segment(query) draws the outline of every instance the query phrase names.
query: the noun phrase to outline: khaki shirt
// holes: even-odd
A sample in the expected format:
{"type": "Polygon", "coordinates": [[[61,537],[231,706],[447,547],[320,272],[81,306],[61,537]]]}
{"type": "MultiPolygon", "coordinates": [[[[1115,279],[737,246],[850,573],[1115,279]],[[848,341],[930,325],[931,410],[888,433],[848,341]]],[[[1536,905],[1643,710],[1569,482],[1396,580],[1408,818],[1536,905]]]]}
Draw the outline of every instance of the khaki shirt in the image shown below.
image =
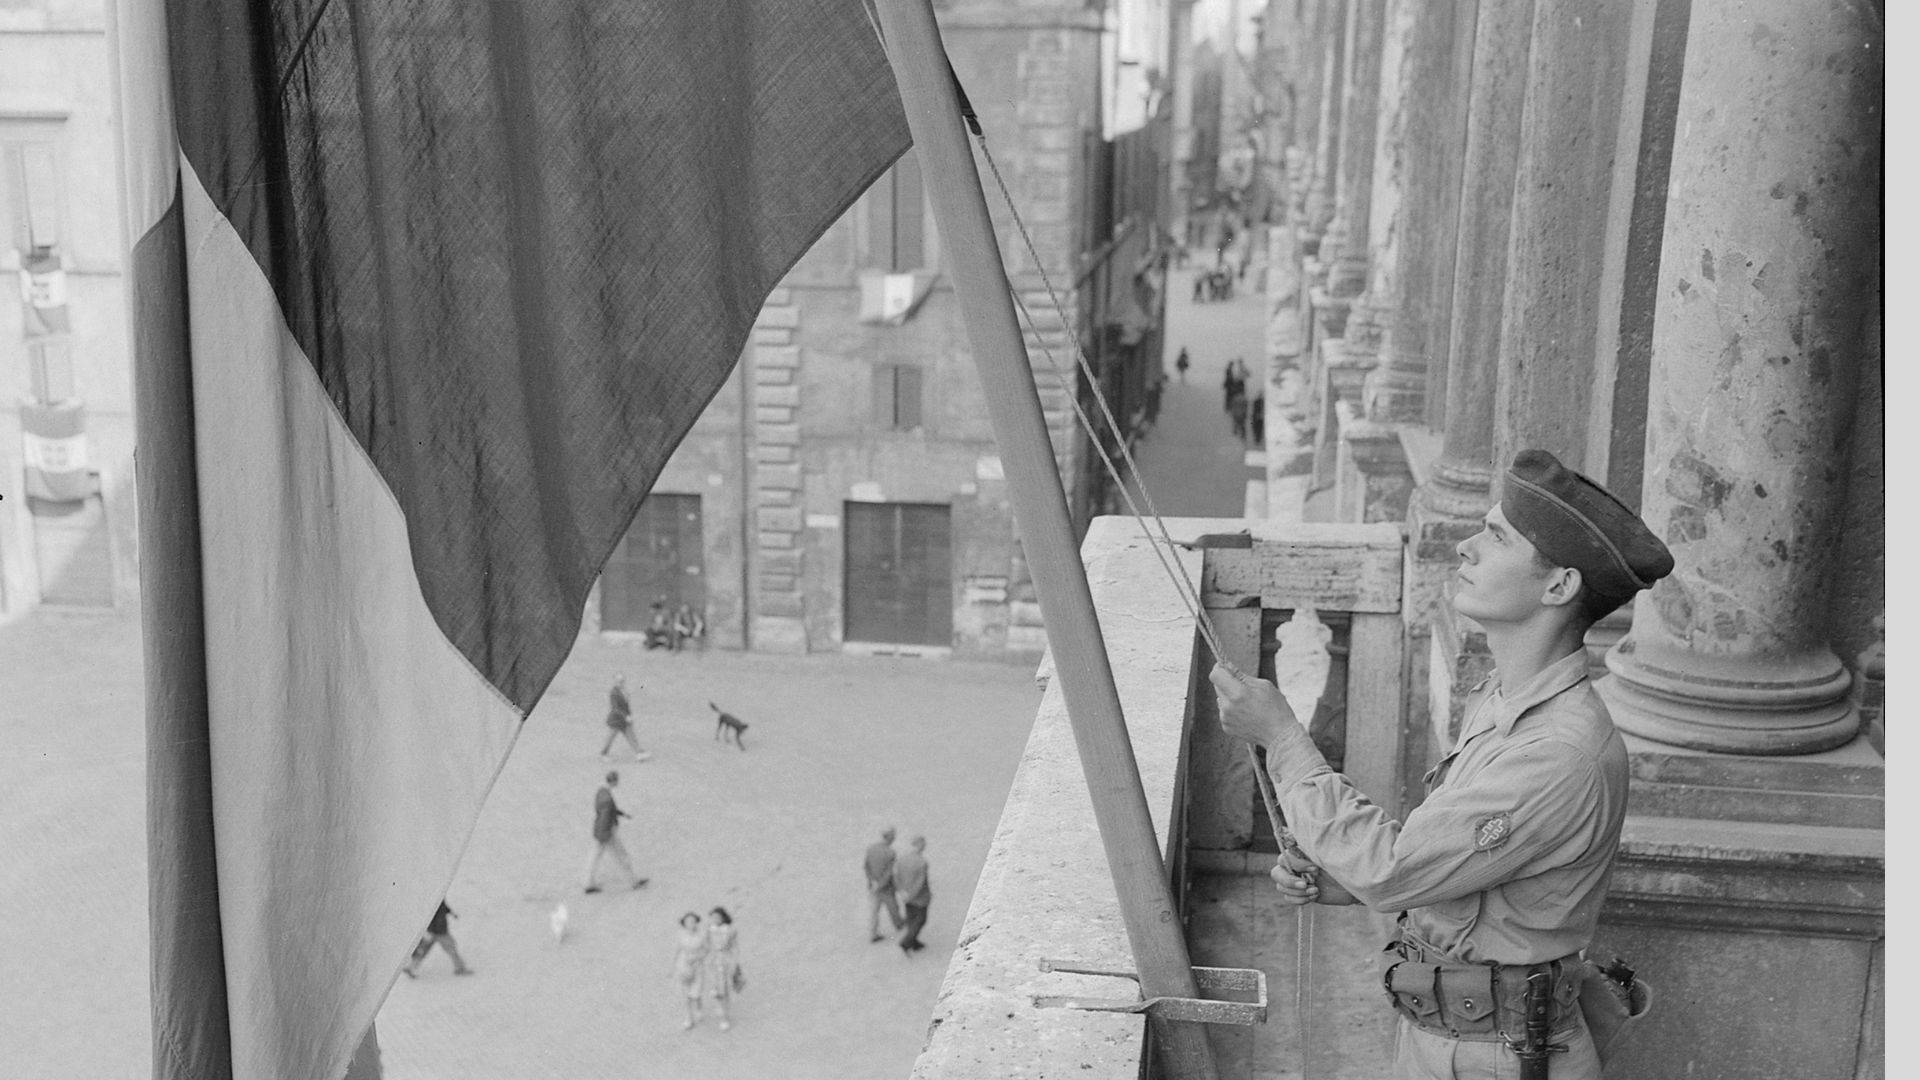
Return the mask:
{"type": "Polygon", "coordinates": [[[1312,753],[1284,762],[1270,761],[1282,810],[1304,854],[1374,910],[1406,912],[1403,924],[1425,941],[1461,962],[1538,963],[1575,953],[1590,944],[1610,877],[1627,803],[1628,759],[1622,739],[1589,680],[1584,651],[1564,657],[1509,693],[1496,672],[1470,696],[1461,735],[1452,751],[1426,776],[1428,798],[1400,824],[1312,753]]]}

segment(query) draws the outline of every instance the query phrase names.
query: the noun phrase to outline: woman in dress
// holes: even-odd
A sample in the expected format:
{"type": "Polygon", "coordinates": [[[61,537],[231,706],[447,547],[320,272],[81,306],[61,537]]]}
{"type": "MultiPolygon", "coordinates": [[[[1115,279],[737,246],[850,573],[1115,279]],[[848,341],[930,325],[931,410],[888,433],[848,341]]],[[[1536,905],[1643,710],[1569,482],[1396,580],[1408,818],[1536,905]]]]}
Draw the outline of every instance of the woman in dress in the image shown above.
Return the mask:
{"type": "Polygon", "coordinates": [[[717,906],[710,911],[706,927],[705,990],[714,997],[716,1011],[720,1018],[719,1026],[723,1030],[730,1028],[729,1006],[731,995],[742,985],[737,948],[737,934],[730,915],[724,907],[717,906]]]}
{"type": "MultiPolygon", "coordinates": [[[[673,968],[673,975],[683,992],[686,1011],[682,1029],[690,1029],[699,1021],[703,994],[703,979],[709,953],[708,936],[697,913],[689,911],[680,918],[673,968]]],[[[723,1009],[722,1027],[727,1026],[723,1009]]]]}

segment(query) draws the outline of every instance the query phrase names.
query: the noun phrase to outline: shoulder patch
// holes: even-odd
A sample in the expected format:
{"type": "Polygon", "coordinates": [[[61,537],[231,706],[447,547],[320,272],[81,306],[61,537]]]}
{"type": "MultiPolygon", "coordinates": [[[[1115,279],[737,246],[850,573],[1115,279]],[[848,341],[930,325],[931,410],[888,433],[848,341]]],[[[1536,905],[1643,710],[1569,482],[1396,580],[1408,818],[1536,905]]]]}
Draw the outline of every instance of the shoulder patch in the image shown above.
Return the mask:
{"type": "Polygon", "coordinates": [[[1509,839],[1513,830],[1511,814],[1503,811],[1482,818],[1475,824],[1473,846],[1475,851],[1488,851],[1497,848],[1509,839]]]}

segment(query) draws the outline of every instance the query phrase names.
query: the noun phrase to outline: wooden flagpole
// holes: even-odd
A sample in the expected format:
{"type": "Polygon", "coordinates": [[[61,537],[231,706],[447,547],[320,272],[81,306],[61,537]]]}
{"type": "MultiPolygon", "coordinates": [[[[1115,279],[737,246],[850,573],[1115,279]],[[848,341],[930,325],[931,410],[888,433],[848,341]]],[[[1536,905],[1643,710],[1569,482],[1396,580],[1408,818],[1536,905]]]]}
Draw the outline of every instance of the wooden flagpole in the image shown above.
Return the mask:
{"type": "MultiPolygon", "coordinates": [[[[879,18],[982,383],[1046,629],[1144,997],[1199,997],[1190,960],[1074,536],[1063,487],[978,173],[965,133],[954,85],[930,0],[879,0],[879,18]]],[[[1169,1076],[1185,1080],[1214,1080],[1218,1073],[1203,1024],[1154,1020],[1151,1029],[1169,1076]]]]}

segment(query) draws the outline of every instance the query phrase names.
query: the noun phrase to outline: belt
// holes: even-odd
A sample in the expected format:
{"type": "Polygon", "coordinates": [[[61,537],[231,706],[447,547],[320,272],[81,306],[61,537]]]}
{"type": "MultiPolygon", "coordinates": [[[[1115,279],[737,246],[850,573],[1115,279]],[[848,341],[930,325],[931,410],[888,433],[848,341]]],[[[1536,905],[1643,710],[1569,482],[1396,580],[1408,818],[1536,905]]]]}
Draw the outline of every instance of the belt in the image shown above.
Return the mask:
{"type": "Polygon", "coordinates": [[[1516,1044],[1524,1040],[1524,999],[1528,976],[1546,971],[1552,976],[1551,1038],[1571,1033],[1579,1025],[1578,998],[1581,959],[1577,954],[1534,965],[1468,964],[1457,961],[1402,932],[1402,937],[1384,950],[1401,958],[1389,965],[1382,982],[1396,1010],[1424,1031],[1459,1040],[1516,1044]]]}

